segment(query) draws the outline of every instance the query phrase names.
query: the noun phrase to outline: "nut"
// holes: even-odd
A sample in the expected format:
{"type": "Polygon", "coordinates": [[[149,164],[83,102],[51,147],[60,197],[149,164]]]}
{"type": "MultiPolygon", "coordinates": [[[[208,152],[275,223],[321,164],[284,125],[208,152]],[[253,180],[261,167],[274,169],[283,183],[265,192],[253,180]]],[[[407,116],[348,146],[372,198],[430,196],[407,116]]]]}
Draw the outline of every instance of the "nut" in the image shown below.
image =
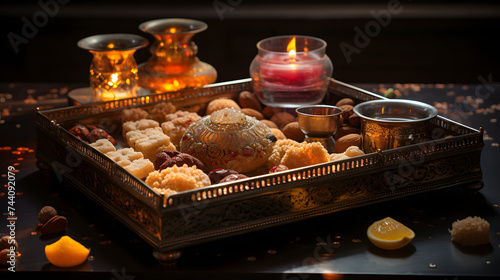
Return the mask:
{"type": "Polygon", "coordinates": [[[8,266],[10,261],[11,261],[11,256],[8,254],[13,254],[10,252],[12,252],[11,250],[6,248],[0,251],[0,265],[3,266],[8,266]]]}
{"type": "Polygon", "coordinates": [[[338,139],[346,135],[351,134],[360,134],[360,128],[346,124],[338,128],[337,132],[335,134],[335,139],[338,139]]]}
{"type": "Polygon", "coordinates": [[[348,124],[354,127],[360,127],[361,123],[361,117],[355,114],[351,114],[353,115],[350,115],[347,121],[348,124]]]}
{"type": "Polygon", "coordinates": [[[248,91],[242,91],[239,95],[238,101],[240,106],[243,108],[250,108],[255,110],[259,112],[262,112],[262,106],[255,94],[252,93],[248,91]]]}
{"type": "Polygon", "coordinates": [[[234,108],[238,110],[241,110],[241,108],[234,100],[226,98],[219,98],[211,101],[208,103],[206,111],[206,115],[209,115],[216,111],[226,108],[234,108]]]}
{"type": "Polygon", "coordinates": [[[208,175],[212,184],[217,184],[224,178],[229,175],[234,174],[238,174],[238,172],[234,170],[230,169],[215,169],[211,171],[210,171],[208,175]]]}
{"type": "Polygon", "coordinates": [[[41,233],[42,235],[47,234],[53,234],[61,232],[66,230],[68,223],[66,217],[57,215],[53,217],[43,225],[41,229],[41,233]]]}
{"type": "Polygon", "coordinates": [[[278,128],[278,126],[273,122],[269,120],[265,119],[259,121],[263,123],[270,128],[278,128]]]}
{"type": "Polygon", "coordinates": [[[10,249],[12,246],[16,248],[13,250],[17,250],[18,246],[17,242],[15,238],[10,236],[2,236],[4,237],[0,238],[0,250],[7,249],[11,250],[10,249]]]}
{"type": "Polygon", "coordinates": [[[286,127],[283,128],[283,132],[286,137],[290,139],[294,140],[298,142],[302,142],[305,138],[305,134],[301,131],[299,127],[299,124],[296,120],[295,122],[291,122],[284,126],[286,127]]]}
{"type": "Polygon", "coordinates": [[[263,108],[262,112],[265,118],[270,119],[277,113],[282,112],[283,112],[283,109],[279,108],[273,107],[268,106],[268,107],[263,108]]]}
{"type": "Polygon", "coordinates": [[[250,108],[243,108],[242,107],[241,112],[248,116],[253,117],[254,117],[258,120],[263,120],[264,118],[264,116],[258,111],[254,109],[250,108]]]}
{"type": "Polygon", "coordinates": [[[272,116],[270,120],[275,123],[279,127],[277,128],[282,128],[289,123],[295,121],[296,119],[294,116],[287,112],[278,112],[272,116]]]}
{"type": "Polygon", "coordinates": [[[337,107],[339,107],[345,105],[350,105],[354,106],[355,104],[354,100],[350,98],[344,98],[340,100],[334,105],[337,107]]]}
{"type": "Polygon", "coordinates": [[[350,134],[342,137],[337,140],[336,141],[334,147],[334,153],[344,153],[349,147],[354,146],[361,147],[361,136],[358,134],[350,134]]]}
{"type": "Polygon", "coordinates": [[[350,115],[354,114],[353,110],[353,106],[351,105],[342,105],[338,107],[344,112],[342,114],[344,122],[346,122],[348,119],[350,115]]]}
{"type": "Polygon", "coordinates": [[[285,135],[280,129],[276,128],[270,128],[270,129],[273,134],[277,139],[278,140],[283,140],[287,138],[285,135]]]}
{"type": "Polygon", "coordinates": [[[38,217],[39,221],[41,224],[45,224],[48,221],[53,217],[57,215],[57,213],[56,209],[51,206],[44,206],[39,212],[38,217]]]}

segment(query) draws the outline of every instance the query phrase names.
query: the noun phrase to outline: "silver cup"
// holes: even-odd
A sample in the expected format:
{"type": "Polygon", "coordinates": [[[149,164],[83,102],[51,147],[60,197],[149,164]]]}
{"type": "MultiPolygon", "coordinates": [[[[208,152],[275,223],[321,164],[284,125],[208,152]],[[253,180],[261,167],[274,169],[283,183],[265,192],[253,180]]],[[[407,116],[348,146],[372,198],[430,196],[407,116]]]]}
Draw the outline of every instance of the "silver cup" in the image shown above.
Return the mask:
{"type": "Polygon", "coordinates": [[[438,113],[437,109],[430,105],[421,102],[409,100],[374,100],[364,102],[357,105],[353,108],[354,113],[361,117],[361,134],[363,151],[366,153],[376,152],[378,149],[385,150],[423,142],[428,138],[429,130],[429,120],[435,117],[438,113]]]}
{"type": "Polygon", "coordinates": [[[339,126],[340,115],[344,112],[338,107],[327,105],[313,105],[309,106],[303,106],[296,109],[298,116],[299,129],[306,135],[305,140],[307,142],[319,142],[326,148],[329,153],[333,153],[335,141],[333,136],[334,136],[339,126]]]}

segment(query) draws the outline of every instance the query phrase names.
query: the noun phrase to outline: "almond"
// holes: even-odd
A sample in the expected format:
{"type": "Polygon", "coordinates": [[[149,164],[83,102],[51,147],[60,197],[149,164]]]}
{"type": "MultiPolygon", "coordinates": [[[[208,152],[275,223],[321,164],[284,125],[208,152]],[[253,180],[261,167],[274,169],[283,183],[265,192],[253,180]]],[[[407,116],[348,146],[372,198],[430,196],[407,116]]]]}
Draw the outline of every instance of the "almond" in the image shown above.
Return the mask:
{"type": "Polygon", "coordinates": [[[336,141],[334,147],[334,153],[342,153],[346,151],[349,147],[354,146],[361,147],[361,136],[358,134],[350,134],[342,137],[337,140],[336,141]]]}
{"type": "Polygon", "coordinates": [[[57,215],[53,217],[42,226],[41,230],[41,234],[53,234],[61,232],[66,230],[68,223],[66,217],[57,215]]]}
{"type": "Polygon", "coordinates": [[[262,105],[255,94],[248,91],[243,91],[239,94],[238,101],[239,105],[243,108],[250,108],[255,110],[259,112],[262,112],[262,105]]]}
{"type": "Polygon", "coordinates": [[[258,120],[260,120],[264,119],[264,116],[258,111],[254,109],[250,108],[243,108],[242,107],[241,112],[248,116],[253,117],[254,117],[258,120]]]}
{"type": "Polygon", "coordinates": [[[343,112],[342,114],[344,122],[346,122],[348,119],[350,115],[354,114],[353,110],[353,106],[351,105],[340,105],[342,106],[338,106],[343,112]]]}
{"type": "Polygon", "coordinates": [[[294,116],[287,112],[280,112],[273,115],[270,120],[276,124],[280,129],[282,128],[289,123],[295,121],[296,119],[294,116]]]}
{"type": "Polygon", "coordinates": [[[340,100],[334,105],[338,107],[345,105],[350,105],[354,106],[355,104],[354,100],[350,98],[344,98],[340,100]]]}
{"type": "Polygon", "coordinates": [[[338,129],[335,134],[335,139],[338,139],[346,135],[351,134],[360,134],[360,128],[352,126],[348,124],[345,124],[338,129]]]}
{"type": "Polygon", "coordinates": [[[283,140],[287,138],[281,130],[277,128],[270,128],[271,131],[275,137],[279,140],[283,140]]]}
{"type": "Polygon", "coordinates": [[[234,100],[226,98],[219,98],[211,101],[208,103],[206,111],[206,115],[209,115],[216,111],[226,108],[234,108],[241,111],[241,107],[234,100]]]}
{"type": "Polygon", "coordinates": [[[271,121],[266,119],[263,119],[259,121],[263,123],[270,128],[278,128],[278,127],[275,123],[271,121]]]}
{"type": "Polygon", "coordinates": [[[279,108],[273,107],[268,106],[263,108],[262,112],[265,118],[270,119],[274,116],[274,114],[281,112],[283,112],[283,109],[279,108]]]}
{"type": "Polygon", "coordinates": [[[351,114],[353,115],[350,115],[347,121],[348,124],[354,127],[360,127],[361,123],[361,117],[355,114],[351,114]]]}
{"type": "Polygon", "coordinates": [[[293,122],[291,122],[284,126],[286,127],[283,128],[283,132],[286,137],[290,139],[294,140],[298,142],[302,142],[305,138],[305,134],[300,130],[299,125],[297,121],[293,122]]]}

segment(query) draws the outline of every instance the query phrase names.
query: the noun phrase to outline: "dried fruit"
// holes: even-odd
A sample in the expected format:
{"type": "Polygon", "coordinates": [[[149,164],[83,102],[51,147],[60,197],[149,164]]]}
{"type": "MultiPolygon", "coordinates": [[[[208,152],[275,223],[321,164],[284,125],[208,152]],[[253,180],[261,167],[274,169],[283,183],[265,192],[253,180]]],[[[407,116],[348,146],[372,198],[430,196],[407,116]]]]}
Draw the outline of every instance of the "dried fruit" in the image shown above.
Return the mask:
{"type": "Polygon", "coordinates": [[[87,139],[87,135],[89,134],[89,130],[84,125],[78,124],[70,128],[69,132],[71,133],[81,140],[86,141],[87,139]]]}
{"type": "Polygon", "coordinates": [[[103,129],[99,128],[93,128],[87,136],[88,141],[91,143],[93,143],[100,139],[108,139],[113,145],[117,145],[117,141],[103,129]]]}
{"type": "Polygon", "coordinates": [[[185,163],[189,166],[196,166],[198,169],[203,170],[205,169],[205,165],[201,161],[195,157],[189,154],[183,153],[173,150],[165,150],[160,152],[156,155],[154,164],[155,170],[162,170],[166,168],[171,167],[175,165],[182,167],[185,163]]]}
{"type": "Polygon", "coordinates": [[[271,168],[269,172],[270,174],[284,171],[289,170],[289,168],[287,166],[283,165],[277,165],[279,166],[275,166],[271,168]]]}
{"type": "Polygon", "coordinates": [[[39,221],[41,224],[45,224],[48,221],[53,217],[57,215],[57,213],[56,209],[51,206],[44,206],[39,212],[38,217],[39,221]]]}
{"type": "Polygon", "coordinates": [[[241,174],[237,173],[239,174],[231,174],[223,178],[219,183],[222,183],[235,181],[247,178],[249,177],[243,174],[241,174]]]}
{"type": "Polygon", "coordinates": [[[68,224],[68,220],[63,216],[56,215],[49,220],[42,226],[41,230],[41,234],[53,234],[62,232],[66,230],[68,224]]]}
{"type": "Polygon", "coordinates": [[[350,115],[347,121],[348,124],[354,127],[360,127],[361,123],[361,117],[355,114],[351,114],[353,115],[350,115]]]}
{"type": "Polygon", "coordinates": [[[413,240],[415,236],[415,234],[412,230],[401,223],[389,217],[383,219],[375,222],[368,227],[367,234],[369,240],[376,246],[382,249],[393,250],[401,248],[405,246],[413,240]]]}
{"type": "Polygon", "coordinates": [[[50,263],[56,266],[61,267],[72,267],[76,266],[85,262],[90,252],[90,250],[68,236],[62,236],[59,240],[54,243],[45,246],[45,254],[50,263]]]}
{"type": "Polygon", "coordinates": [[[212,184],[217,184],[225,177],[232,174],[238,174],[238,172],[234,170],[230,169],[215,169],[211,171],[210,171],[208,175],[212,184]]]}

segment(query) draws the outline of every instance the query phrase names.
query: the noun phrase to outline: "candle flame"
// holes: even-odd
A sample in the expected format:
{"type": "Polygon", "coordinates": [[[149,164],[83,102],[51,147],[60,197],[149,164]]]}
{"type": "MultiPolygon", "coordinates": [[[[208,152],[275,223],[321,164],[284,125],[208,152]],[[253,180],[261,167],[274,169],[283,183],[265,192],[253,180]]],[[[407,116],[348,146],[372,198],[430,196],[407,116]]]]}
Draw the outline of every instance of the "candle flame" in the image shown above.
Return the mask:
{"type": "Polygon", "coordinates": [[[292,59],[295,59],[296,53],[296,40],[295,35],[289,43],[287,47],[287,52],[289,53],[289,57],[292,59]]]}
{"type": "Polygon", "coordinates": [[[169,33],[176,33],[176,28],[175,27],[171,27],[169,31],[171,32],[169,33]]]}

